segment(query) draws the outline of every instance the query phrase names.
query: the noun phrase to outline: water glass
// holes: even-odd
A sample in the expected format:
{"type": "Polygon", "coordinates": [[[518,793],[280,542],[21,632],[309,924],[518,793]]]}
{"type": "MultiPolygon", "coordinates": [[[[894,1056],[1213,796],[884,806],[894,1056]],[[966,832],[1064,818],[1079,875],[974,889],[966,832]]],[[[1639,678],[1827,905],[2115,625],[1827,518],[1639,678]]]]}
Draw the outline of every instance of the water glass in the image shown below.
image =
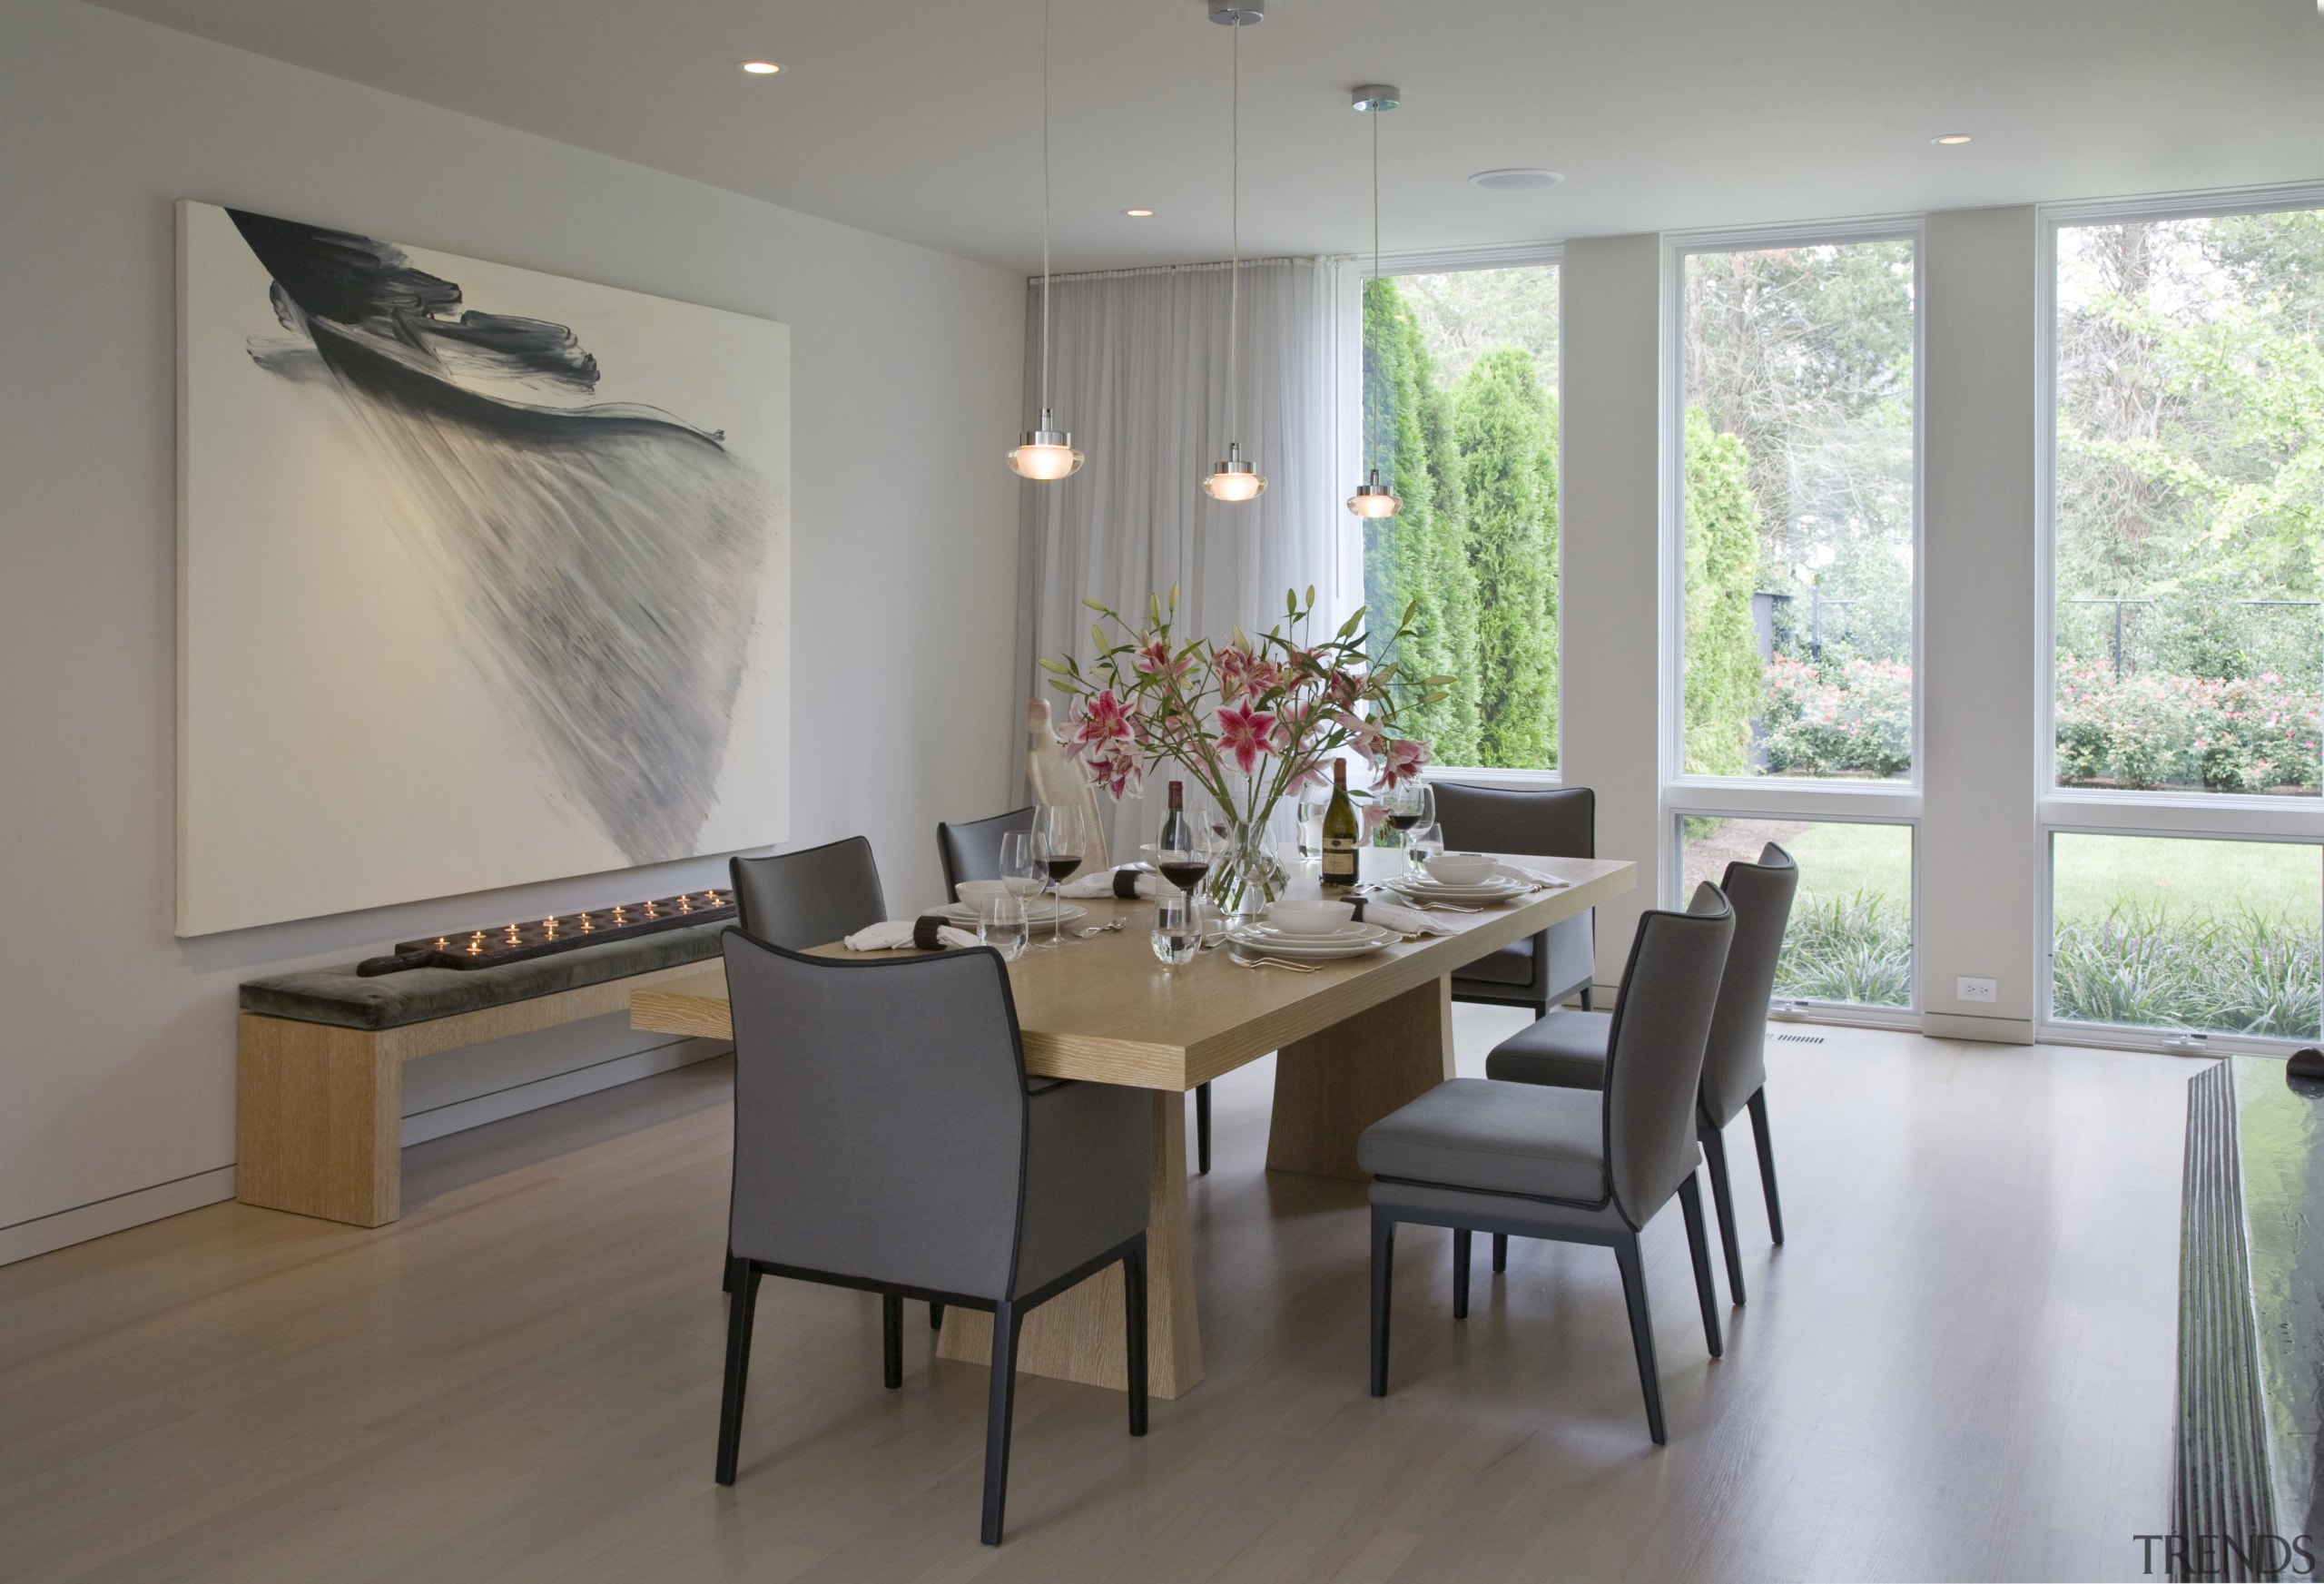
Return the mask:
{"type": "Polygon", "coordinates": [[[1167,894],[1157,899],[1155,924],[1149,937],[1157,958],[1163,963],[1165,973],[1191,960],[1202,944],[1195,901],[1186,894],[1167,894]]]}
{"type": "Polygon", "coordinates": [[[1021,897],[1010,891],[981,897],[977,904],[979,941],[998,950],[1006,960],[1014,960],[1024,953],[1029,938],[1029,926],[1021,897]]]}
{"type": "Polygon", "coordinates": [[[1413,827],[1405,836],[1409,862],[1417,865],[1441,854],[1443,850],[1443,839],[1439,826],[1433,822],[1425,822],[1413,827]]]}

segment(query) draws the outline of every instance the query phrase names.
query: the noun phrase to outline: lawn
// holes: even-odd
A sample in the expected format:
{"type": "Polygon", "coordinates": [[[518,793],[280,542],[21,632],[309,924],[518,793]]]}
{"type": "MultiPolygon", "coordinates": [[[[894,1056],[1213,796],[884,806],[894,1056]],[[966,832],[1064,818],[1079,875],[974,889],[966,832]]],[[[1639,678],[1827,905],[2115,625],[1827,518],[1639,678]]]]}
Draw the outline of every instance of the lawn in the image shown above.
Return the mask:
{"type": "Polygon", "coordinates": [[[2251,914],[2309,934],[2324,925],[2324,850],[2314,845],[2062,833],[2053,838],[2054,916],[2060,924],[2096,922],[2122,907],[2181,917],[2251,914]]]}

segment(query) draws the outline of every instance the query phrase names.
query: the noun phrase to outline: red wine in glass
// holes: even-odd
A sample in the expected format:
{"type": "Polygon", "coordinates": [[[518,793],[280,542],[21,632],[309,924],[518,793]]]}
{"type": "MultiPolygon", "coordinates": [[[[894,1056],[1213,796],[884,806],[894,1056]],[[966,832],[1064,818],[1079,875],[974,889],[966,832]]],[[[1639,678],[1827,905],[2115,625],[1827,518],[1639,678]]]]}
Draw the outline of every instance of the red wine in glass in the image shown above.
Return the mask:
{"type": "Polygon", "coordinates": [[[1408,831],[1422,822],[1422,813],[1416,810],[1410,812],[1391,812],[1387,816],[1387,822],[1394,829],[1400,831],[1408,831]]]}
{"type": "Polygon", "coordinates": [[[1047,867],[1053,882],[1060,884],[1068,879],[1083,861],[1083,855],[1077,853],[1069,855],[1052,854],[1047,861],[1047,867]]]}
{"type": "Polygon", "coordinates": [[[1211,864],[1205,861],[1171,858],[1157,861],[1157,869],[1168,882],[1180,890],[1190,894],[1208,872],[1211,864]]]}

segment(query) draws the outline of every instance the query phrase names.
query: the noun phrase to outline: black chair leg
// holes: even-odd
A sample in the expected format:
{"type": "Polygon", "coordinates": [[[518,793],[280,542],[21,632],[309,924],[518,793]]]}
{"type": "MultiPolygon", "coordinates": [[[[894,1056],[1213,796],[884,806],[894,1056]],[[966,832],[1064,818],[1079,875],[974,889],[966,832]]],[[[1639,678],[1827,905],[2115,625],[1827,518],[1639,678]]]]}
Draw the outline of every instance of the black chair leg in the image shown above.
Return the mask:
{"type": "Polygon", "coordinates": [[[902,1374],[902,1350],[901,1331],[902,1298],[899,1294],[884,1294],[881,1296],[883,1361],[883,1380],[885,1386],[891,1389],[901,1388],[902,1374]]]}
{"type": "Polygon", "coordinates": [[[1375,1206],[1373,1212],[1371,1274],[1371,1395],[1377,1398],[1386,1396],[1392,1276],[1395,1223],[1383,1209],[1375,1206]]]}
{"type": "Polygon", "coordinates": [[[1754,1093],[1748,1104],[1751,1117],[1773,1242],[1780,1246],[1785,1240],[1765,1096],[1763,1088],[1754,1093]]]}
{"type": "Polygon", "coordinates": [[[1492,1268],[1496,1273],[1506,1272],[1509,1242],[1507,1234],[1493,1234],[1492,1246],[1492,1268]]]}
{"type": "Polygon", "coordinates": [[[726,1288],[731,1295],[726,1353],[715,1475],[717,1484],[732,1486],[736,1481],[740,1436],[751,1344],[755,1298],[761,1274],[743,1260],[730,1260],[726,1288]]]}
{"type": "Polygon", "coordinates": [[[929,1306],[929,1319],[930,1328],[933,1331],[940,1331],[943,1323],[944,1304],[931,1302],[929,1306]]]}
{"type": "Polygon", "coordinates": [[[1613,1246],[1621,1276],[1651,1438],[1656,1445],[1668,1444],[1640,1246],[1635,1235],[1629,1235],[1613,1246]]]}
{"type": "Polygon", "coordinates": [[[1197,1164],[1199,1175],[1207,1175],[1211,1168],[1211,1085],[1206,1082],[1197,1086],[1196,1095],[1197,1164]]]}
{"type": "Polygon", "coordinates": [[[1723,1132],[1718,1128],[1699,1126],[1698,1136],[1709,1171],[1717,1221],[1718,1225],[1733,1303],[1741,1306],[1747,1300],[1723,1132]]]}
{"type": "Polygon", "coordinates": [[[1001,1541],[1009,1461],[1016,1363],[1022,1313],[1005,1299],[997,1305],[993,1319],[981,1534],[982,1544],[997,1547],[1001,1541]]]}
{"type": "Polygon", "coordinates": [[[1472,1233],[1467,1228],[1452,1230],[1452,1311],[1454,1320],[1464,1320],[1468,1317],[1472,1245],[1472,1233]]]}
{"type": "Polygon", "coordinates": [[[1586,1011],[1594,1010],[1593,988],[1586,985],[1580,990],[1580,1009],[1586,1011]]]}
{"type": "Polygon", "coordinates": [[[1717,1291],[1711,1265],[1698,1179],[1691,1172],[1679,1188],[1709,1352],[1712,1358],[1724,1356],[1718,1312],[1717,1291]]]}
{"type": "Polygon", "coordinates": [[[1147,1429],[1148,1386],[1146,1236],[1141,1234],[1124,1259],[1128,1396],[1130,1435],[1144,1436],[1147,1429]]]}
{"type": "Polygon", "coordinates": [[[722,1291],[731,1295],[737,1290],[737,1284],[740,1279],[738,1273],[738,1263],[729,1249],[724,1264],[722,1278],[722,1291]]]}

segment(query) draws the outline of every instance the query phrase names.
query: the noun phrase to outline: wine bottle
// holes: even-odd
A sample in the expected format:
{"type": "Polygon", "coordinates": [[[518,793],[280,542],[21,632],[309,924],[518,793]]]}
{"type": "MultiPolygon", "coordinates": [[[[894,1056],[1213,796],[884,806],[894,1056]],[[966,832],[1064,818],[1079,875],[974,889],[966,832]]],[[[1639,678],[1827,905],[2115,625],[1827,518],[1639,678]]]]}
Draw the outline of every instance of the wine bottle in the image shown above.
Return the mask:
{"type": "Polygon", "coordinates": [[[1166,880],[1179,890],[1190,893],[1206,874],[1209,867],[1208,855],[1197,845],[1195,829],[1183,809],[1183,782],[1172,781],[1167,785],[1167,811],[1156,849],[1157,867],[1166,880]]]}
{"type": "Polygon", "coordinates": [[[1326,894],[1353,889],[1358,880],[1358,846],[1362,826],[1346,788],[1346,760],[1334,760],[1334,789],[1324,816],[1321,883],[1326,894]]]}

